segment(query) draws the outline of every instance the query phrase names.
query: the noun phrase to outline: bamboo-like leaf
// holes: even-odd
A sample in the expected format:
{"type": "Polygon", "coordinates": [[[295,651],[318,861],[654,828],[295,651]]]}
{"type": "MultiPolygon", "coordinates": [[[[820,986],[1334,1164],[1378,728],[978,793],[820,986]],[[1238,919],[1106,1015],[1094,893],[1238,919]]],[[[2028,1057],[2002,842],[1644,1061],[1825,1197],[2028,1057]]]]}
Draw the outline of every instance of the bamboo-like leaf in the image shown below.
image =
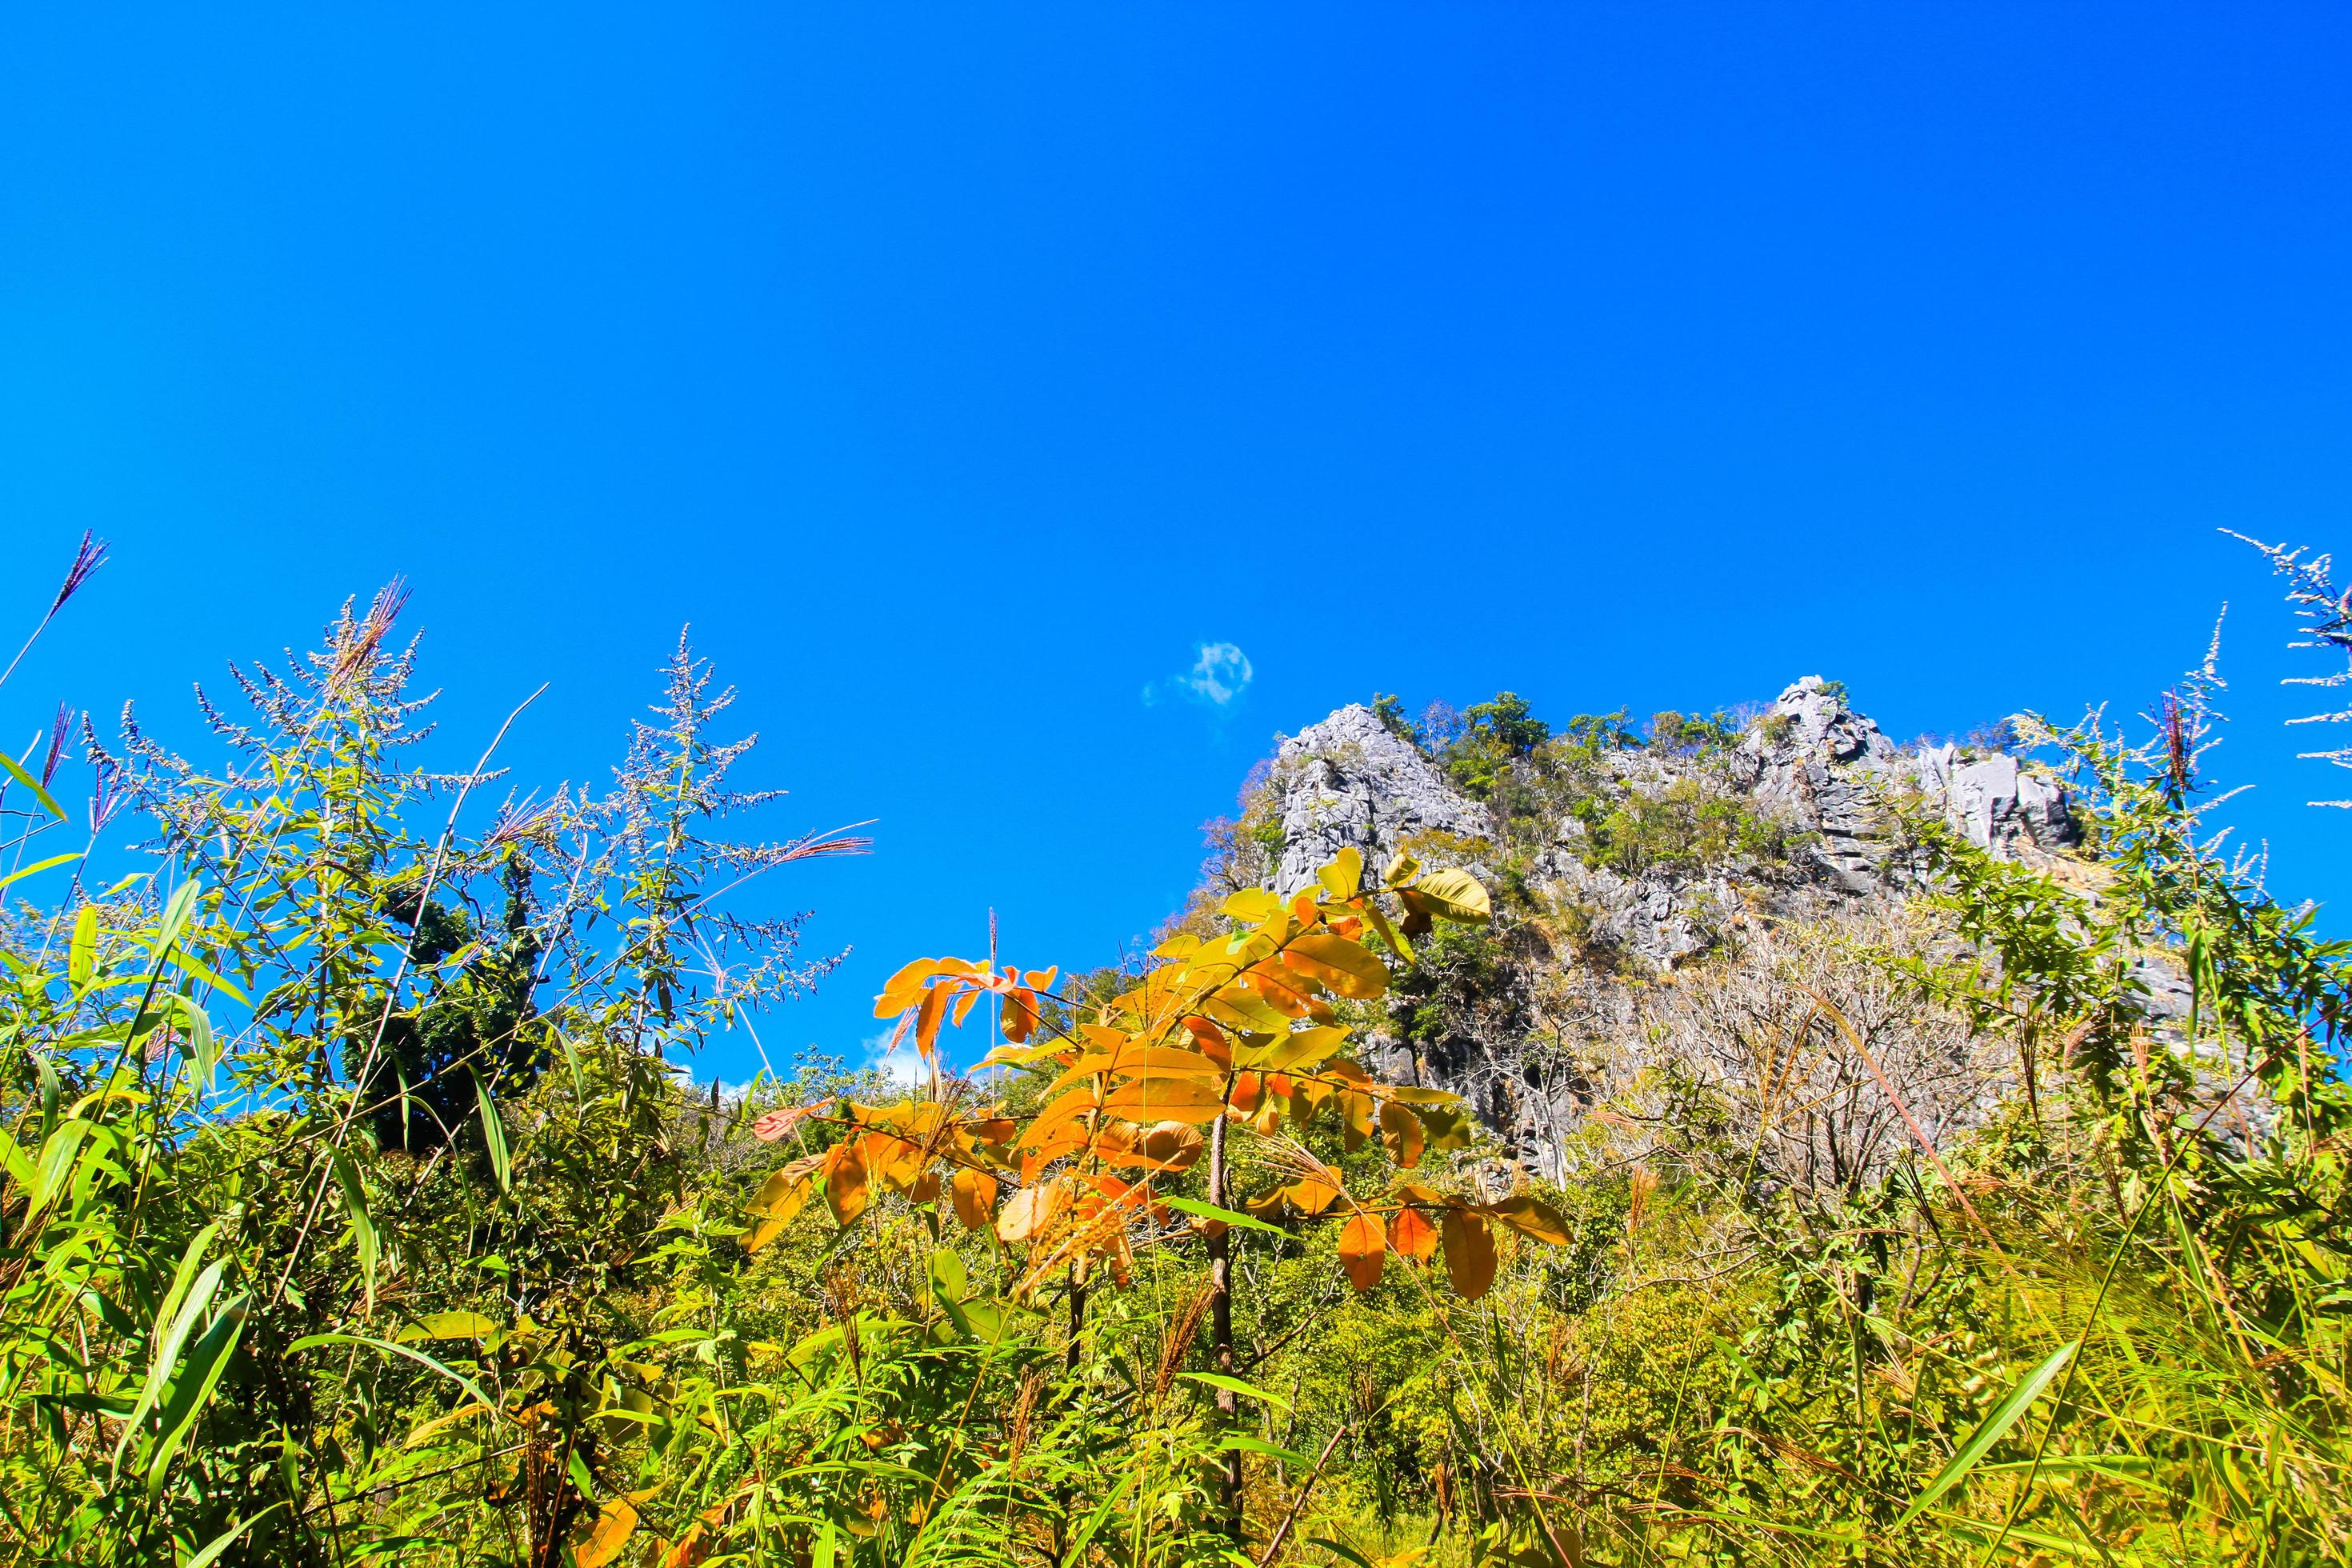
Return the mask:
{"type": "Polygon", "coordinates": [[[424,1315],[400,1332],[399,1338],[404,1342],[423,1339],[440,1340],[480,1340],[497,1331],[496,1321],[482,1313],[462,1310],[452,1310],[424,1315]]]}
{"type": "Polygon", "coordinates": [[[381,1241],[371,1214],[360,1174],[342,1148],[330,1149],[331,1163],[343,1193],[347,1222],[352,1233],[355,1249],[362,1266],[366,1313],[373,1314],[381,1241]]]}
{"type": "Polygon", "coordinates": [[[89,985],[95,973],[96,963],[96,948],[101,910],[96,902],[85,903],[77,915],[68,951],[68,977],[69,985],[78,993],[89,985]]]}
{"type": "Polygon", "coordinates": [[[2028,1374],[2001,1401],[1895,1521],[1896,1530],[1906,1526],[1950,1489],[1960,1482],[1983,1456],[2003,1437],[2056,1377],[2079,1348],[2080,1340],[2067,1342],[2028,1374]]]}
{"type": "Polygon", "coordinates": [[[159,1436],[147,1468],[146,1489],[151,1500],[158,1494],[171,1462],[187,1431],[214,1394],[238,1345],[247,1319],[247,1297],[240,1295],[226,1304],[190,1352],[186,1366],[174,1382],[161,1415],[159,1436]]]}
{"type": "Polygon", "coordinates": [[[1237,1227],[1261,1231],[1288,1239],[1289,1233],[1280,1226],[1245,1214],[1212,1205],[1201,1200],[1179,1196],[1167,1196],[1157,1200],[1165,1206],[1205,1219],[1237,1227]]]}
{"type": "Polygon", "coordinates": [[[1291,1408],[1290,1401],[1236,1377],[1213,1373],[1184,1373],[1178,1375],[1183,1379],[1257,1401],[1286,1411],[1291,1408]]]}
{"type": "Polygon", "coordinates": [[[200,889],[197,882],[191,879],[174,889],[163,910],[152,947],[159,962],[163,962],[180,940],[191,917],[200,889]]]}
{"type": "Polygon", "coordinates": [[[454,1382],[477,1403],[495,1408],[498,1404],[474,1382],[451,1369],[436,1359],[412,1347],[369,1336],[336,1331],[330,1331],[303,1337],[289,1344],[286,1351],[290,1354],[329,1344],[349,1344],[373,1348],[419,1363],[454,1382]]]}
{"type": "Polygon", "coordinates": [[[0,766],[16,782],[25,785],[55,820],[61,823],[68,820],[68,815],[37,778],[4,752],[0,752],[0,766]]]}
{"type": "Polygon", "coordinates": [[[4,889],[17,881],[47,870],[80,859],[82,856],[81,852],[69,852],[49,858],[18,869],[0,879],[0,889],[4,889]]]}
{"type": "Polygon", "coordinates": [[[203,1255],[219,1231],[216,1221],[203,1227],[192,1240],[159,1307],[150,1336],[151,1359],[138,1398],[125,1420],[112,1458],[119,1470],[126,1449],[164,1392],[184,1344],[218,1287],[226,1264],[218,1260],[196,1272],[203,1255]]]}
{"type": "Polygon", "coordinates": [[[173,1000],[179,1013],[187,1039],[184,1053],[191,1082],[200,1095],[208,1095],[212,1090],[218,1060],[218,1045],[207,1014],[189,997],[175,995],[173,1000]]]}
{"type": "Polygon", "coordinates": [[[181,1568],[209,1568],[257,1522],[287,1505],[281,1501],[268,1505],[234,1526],[186,1560],[181,1568]]]}
{"type": "Polygon", "coordinates": [[[488,1088],[478,1073],[468,1069],[476,1089],[486,1150],[501,1193],[510,1192],[510,1161],[503,1126],[488,1088]]]}

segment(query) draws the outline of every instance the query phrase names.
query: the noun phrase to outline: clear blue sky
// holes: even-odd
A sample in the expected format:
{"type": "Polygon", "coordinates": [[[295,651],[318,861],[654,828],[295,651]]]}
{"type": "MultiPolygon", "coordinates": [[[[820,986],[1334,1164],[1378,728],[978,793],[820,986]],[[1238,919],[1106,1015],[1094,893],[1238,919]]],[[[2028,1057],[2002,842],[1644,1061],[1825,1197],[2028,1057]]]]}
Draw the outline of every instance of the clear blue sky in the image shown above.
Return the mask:
{"type": "MultiPolygon", "coordinates": [[[[2281,609],[2259,563],[2215,526],[2352,548],[2352,15],[2339,6],[1339,5],[911,7],[815,6],[48,8],[0,25],[0,615],[29,621],[84,527],[113,538],[117,560],[0,698],[0,720],[26,736],[59,699],[109,711],[133,695],[166,737],[197,740],[185,692],[226,659],[306,641],[341,598],[405,573],[457,766],[532,686],[554,682],[504,754],[526,777],[601,777],[681,622],[741,689],[761,780],[794,790],[778,827],[880,817],[877,856],[793,874],[772,896],[816,908],[815,940],[858,949],[826,995],[772,1019],[770,1042],[857,1054],[877,979],[906,956],[979,946],[992,903],[1024,961],[1098,962],[1181,898],[1211,817],[1273,735],[1379,689],[1465,702],[1509,686],[1550,715],[1767,699],[1801,673],[1840,675],[1891,732],[1961,729],[2015,708],[2136,707],[2198,655],[2224,597],[2238,723],[2217,765],[2262,785],[2240,816],[2276,845],[2282,892],[2341,896],[2352,820],[2297,804],[2345,789],[2289,753],[2281,609]],[[1255,677],[1221,705],[1187,694],[1182,675],[1214,643],[1238,647],[1255,677]]],[[[706,1068],[739,1077],[751,1053],[726,1046],[706,1068]]]]}

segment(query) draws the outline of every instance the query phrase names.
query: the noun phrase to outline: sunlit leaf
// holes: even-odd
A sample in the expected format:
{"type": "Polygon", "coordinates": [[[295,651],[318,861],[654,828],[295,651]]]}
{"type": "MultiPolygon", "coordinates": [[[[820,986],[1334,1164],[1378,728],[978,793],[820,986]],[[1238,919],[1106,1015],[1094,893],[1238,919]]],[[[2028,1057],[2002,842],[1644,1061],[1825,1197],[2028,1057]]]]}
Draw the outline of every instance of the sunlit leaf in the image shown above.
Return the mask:
{"type": "Polygon", "coordinates": [[[1482,1298],[1493,1283],[1497,1259],[1492,1237],[1485,1218],[1457,1208],[1446,1209],[1441,1229],[1442,1242],[1448,1271],[1454,1291],[1467,1300],[1482,1298]]]}
{"type": "Polygon", "coordinates": [[[638,1525],[638,1514],[625,1499],[616,1498],[604,1503],[585,1540],[574,1547],[575,1568],[602,1568],[615,1559],[638,1525]]]}
{"type": "Polygon", "coordinates": [[[1491,919],[1491,902],[1486,889],[1467,872],[1456,868],[1432,871],[1421,877],[1412,889],[1419,900],[1439,917],[1460,922],[1483,922],[1491,919]]]}
{"type": "Polygon", "coordinates": [[[1380,1217],[1369,1210],[1358,1209],[1342,1227],[1339,1244],[1339,1258],[1351,1284],[1359,1292],[1370,1290],[1381,1279],[1388,1246],[1380,1217]]]}
{"type": "Polygon", "coordinates": [[[1390,1219],[1388,1236],[1390,1247],[1400,1254],[1425,1263],[1433,1256],[1439,1247],[1439,1231],[1418,1208],[1406,1206],[1396,1211],[1390,1219]]]}
{"type": "Polygon", "coordinates": [[[1307,933],[1295,938],[1280,955],[1285,965],[1324,984],[1339,995],[1360,999],[1378,998],[1387,992],[1389,978],[1386,965],[1378,956],[1358,943],[1330,933],[1307,933]]]}
{"type": "Polygon", "coordinates": [[[1389,1100],[1380,1105],[1379,1122],[1383,1146],[1392,1162],[1402,1168],[1410,1169],[1418,1165],[1423,1154],[1424,1131],[1422,1120],[1406,1107],[1389,1100]]]}
{"type": "Polygon", "coordinates": [[[969,1229],[976,1231],[987,1226],[992,1213],[998,1186],[997,1179],[987,1173],[963,1166],[955,1172],[950,1189],[952,1205],[958,1219],[969,1229]]]}
{"type": "Polygon", "coordinates": [[[1335,899],[1349,899],[1358,893],[1362,886],[1363,858],[1360,851],[1351,846],[1341,848],[1329,863],[1319,868],[1317,874],[1318,883],[1335,899]]]}
{"type": "Polygon", "coordinates": [[[1565,1220],[1554,1208],[1528,1195],[1517,1194],[1486,1206],[1485,1211],[1522,1234],[1549,1245],[1567,1246],[1571,1238],[1565,1220]]]}
{"type": "Polygon", "coordinates": [[[1207,1121],[1221,1112],[1224,1101],[1215,1087],[1194,1079],[1153,1076],[1132,1079],[1117,1085],[1105,1098],[1102,1108],[1108,1113],[1136,1121],[1174,1120],[1195,1123],[1207,1121]]]}

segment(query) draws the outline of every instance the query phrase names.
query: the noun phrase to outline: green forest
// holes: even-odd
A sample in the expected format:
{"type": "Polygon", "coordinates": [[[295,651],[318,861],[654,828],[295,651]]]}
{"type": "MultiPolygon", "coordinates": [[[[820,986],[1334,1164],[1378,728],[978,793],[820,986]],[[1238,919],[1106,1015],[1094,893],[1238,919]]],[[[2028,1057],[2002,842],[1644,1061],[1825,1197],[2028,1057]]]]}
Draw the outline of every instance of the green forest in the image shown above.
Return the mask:
{"type": "MultiPolygon", "coordinates": [[[[5,773],[0,1001],[0,1555],[12,1563],[875,1568],[1199,1564],[2314,1563],[2351,1562],[2350,946],[2274,897],[2213,816],[2210,660],[2130,720],[2020,717],[1979,741],[2069,788],[2079,840],[2032,859],[1974,844],[1916,792],[1879,791],[1874,839],[1906,887],[1644,968],[1530,877],[1532,822],[1571,820],[1591,867],[1800,888],[1804,834],[1708,782],[1770,716],[1540,717],[1509,694],[1423,723],[1381,700],[1381,722],[1490,815],[1491,832],[1333,855],[1278,896],[1267,869],[1289,847],[1261,785],[1216,838],[1200,891],[1123,967],[1073,967],[1055,952],[908,953],[874,1005],[912,1077],[802,1057],[738,1090],[693,1076],[699,1052],[825,978],[793,921],[735,917],[725,894],[866,840],[762,828],[780,804],[741,783],[726,686],[682,640],[604,792],[496,781],[496,743],[463,773],[429,772],[399,587],[346,609],[294,663],[236,664],[194,753],[65,716],[5,773]],[[1624,1012],[1578,1040],[1587,1092],[1544,1170],[1515,1155],[1486,1104],[1420,1064],[1604,979],[1624,1012]],[[1971,1063],[1967,1116],[1929,1108],[1928,1060],[1971,1063]],[[1678,770],[1655,790],[1612,784],[1658,758],[1678,770]]],[[[2320,563],[2273,551],[2310,643],[2341,651],[2352,614],[2320,563]]],[[[103,555],[89,542],[48,611],[62,617],[103,555]]]]}

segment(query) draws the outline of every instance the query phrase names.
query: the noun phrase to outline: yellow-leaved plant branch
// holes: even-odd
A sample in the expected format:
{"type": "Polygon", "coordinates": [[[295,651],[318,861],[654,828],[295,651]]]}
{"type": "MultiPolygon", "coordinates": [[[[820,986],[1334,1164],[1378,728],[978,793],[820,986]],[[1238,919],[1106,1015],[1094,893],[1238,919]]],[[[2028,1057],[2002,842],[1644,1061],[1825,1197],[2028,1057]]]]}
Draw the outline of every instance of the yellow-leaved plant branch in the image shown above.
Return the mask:
{"type": "MultiPolygon", "coordinates": [[[[1425,868],[1402,853],[1370,883],[1360,851],[1346,847],[1287,900],[1262,888],[1240,890],[1221,904],[1225,935],[1175,935],[1152,951],[1154,964],[1108,1000],[1087,1002],[1054,993],[1058,968],[1033,971],[953,957],[915,960],[891,976],[875,1008],[913,1038],[930,1087],[929,1096],[885,1107],[833,1099],[768,1114],[753,1131],[772,1142],[809,1122],[833,1122],[845,1136],[774,1171],[752,1200],[745,1246],[762,1247],[820,1194],[839,1226],[857,1223],[877,1186],[992,1236],[1013,1254],[1012,1296],[1024,1301],[1059,1280],[1081,1322],[1086,1291],[1100,1269],[1125,1284],[1137,1247],[1201,1243],[1217,1406],[1230,1419],[1241,1393],[1232,1332],[1231,1231],[1285,1220],[1337,1223],[1340,1268],[1360,1293],[1378,1283],[1391,1254],[1424,1265],[1441,1253],[1454,1292],[1475,1300],[1495,1279],[1496,1224],[1544,1244],[1565,1245],[1569,1228],[1558,1212],[1524,1192],[1485,1202],[1400,1178],[1375,1191],[1349,1190],[1340,1173],[1284,1131],[1335,1117],[1349,1154],[1378,1145],[1393,1173],[1415,1170],[1427,1151],[1468,1148],[1475,1127],[1459,1097],[1443,1089],[1383,1082],[1353,1058],[1356,1036],[1337,1004],[1377,1001],[1388,993],[1391,962],[1412,959],[1411,939],[1438,922],[1481,923],[1491,918],[1486,889],[1465,870],[1425,868]],[[939,1070],[941,1030],[963,1023],[982,1000],[993,1000],[1002,1040],[977,1063],[1044,1081],[1034,1110],[1016,1118],[975,1079],[947,1079],[939,1070]],[[1248,1165],[1288,1178],[1253,1195],[1233,1190],[1244,1139],[1256,1145],[1248,1165]],[[1205,1200],[1164,1194],[1161,1181],[1205,1166],[1205,1200]]],[[[1224,1491],[1229,1514],[1238,1507],[1242,1450],[1227,1450],[1224,1491]]]]}

